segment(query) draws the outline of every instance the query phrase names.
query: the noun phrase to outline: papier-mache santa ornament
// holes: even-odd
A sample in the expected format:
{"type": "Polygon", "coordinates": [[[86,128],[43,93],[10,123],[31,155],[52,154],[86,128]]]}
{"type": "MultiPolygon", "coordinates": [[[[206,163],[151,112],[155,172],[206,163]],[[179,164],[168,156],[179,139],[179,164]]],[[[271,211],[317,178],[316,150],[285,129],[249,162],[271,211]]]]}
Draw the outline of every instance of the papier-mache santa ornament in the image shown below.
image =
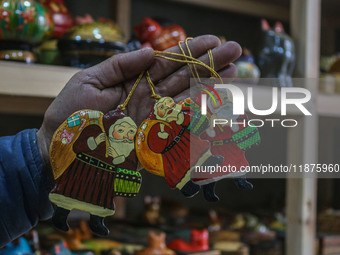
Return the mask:
{"type": "MultiPolygon", "coordinates": [[[[209,98],[207,104],[209,111],[208,117],[211,119],[211,125],[201,136],[202,139],[210,140],[211,146],[211,152],[215,155],[220,155],[224,157],[224,159],[220,166],[225,168],[229,171],[216,171],[213,173],[206,176],[193,177],[194,182],[200,185],[205,185],[209,183],[213,183],[224,178],[234,178],[235,182],[240,189],[252,189],[253,185],[246,180],[246,173],[244,171],[249,164],[245,156],[245,151],[260,143],[259,129],[248,124],[248,118],[246,114],[240,115],[233,114],[233,104],[228,94],[221,90],[217,90],[221,101],[209,98]],[[227,120],[226,125],[218,124],[213,128],[213,119],[227,120]]],[[[217,195],[215,200],[218,200],[217,195]]]]}
{"type": "Polygon", "coordinates": [[[58,229],[65,231],[69,229],[67,219],[69,212],[73,209],[78,209],[90,213],[90,227],[93,232],[100,235],[108,235],[109,231],[104,224],[104,217],[114,214],[115,210],[114,197],[119,196],[130,198],[136,196],[139,191],[141,183],[141,176],[137,169],[137,159],[135,151],[134,142],[137,127],[133,120],[124,114],[121,110],[117,109],[104,114],[98,111],[88,110],[77,111],[61,124],[54,134],[50,149],[50,158],[55,181],[55,185],[48,197],[56,206],[52,221],[58,229]]]}
{"type": "MultiPolygon", "coordinates": [[[[136,143],[136,149],[138,158],[140,162],[147,171],[157,175],[164,176],[170,188],[177,188],[187,197],[191,197],[200,191],[200,186],[194,183],[191,179],[191,173],[196,165],[215,165],[223,162],[223,157],[216,155],[212,155],[210,151],[210,142],[199,137],[209,125],[209,121],[206,117],[199,114],[191,107],[181,103],[176,104],[172,98],[168,97],[163,97],[155,103],[147,119],[142,122],[137,132],[136,143]],[[190,153],[190,147],[195,147],[195,153],[190,153]]],[[[205,197],[211,193],[206,190],[206,185],[202,186],[205,197]]]]}

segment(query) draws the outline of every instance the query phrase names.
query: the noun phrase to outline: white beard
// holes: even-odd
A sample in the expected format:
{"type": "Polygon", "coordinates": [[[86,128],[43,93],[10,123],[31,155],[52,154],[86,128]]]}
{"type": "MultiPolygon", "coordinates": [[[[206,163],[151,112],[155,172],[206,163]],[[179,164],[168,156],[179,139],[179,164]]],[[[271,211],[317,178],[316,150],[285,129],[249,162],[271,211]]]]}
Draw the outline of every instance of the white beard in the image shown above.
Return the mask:
{"type": "Polygon", "coordinates": [[[233,115],[233,104],[231,103],[226,103],[226,104],[216,109],[211,108],[212,113],[217,115],[218,118],[231,119],[236,120],[238,117],[238,115],[233,115]]]}
{"type": "Polygon", "coordinates": [[[122,142],[122,140],[117,140],[111,137],[110,136],[109,142],[111,147],[114,148],[118,155],[123,155],[126,157],[128,157],[133,149],[134,149],[134,145],[133,141],[126,142],[122,142]]]}
{"type": "Polygon", "coordinates": [[[172,119],[171,121],[176,120],[174,121],[178,120],[179,114],[181,113],[182,107],[181,105],[177,104],[169,109],[168,109],[163,117],[158,117],[160,116],[156,115],[156,118],[170,123],[170,119],[172,119]],[[167,112],[171,111],[172,109],[172,111],[170,114],[167,112]]]}

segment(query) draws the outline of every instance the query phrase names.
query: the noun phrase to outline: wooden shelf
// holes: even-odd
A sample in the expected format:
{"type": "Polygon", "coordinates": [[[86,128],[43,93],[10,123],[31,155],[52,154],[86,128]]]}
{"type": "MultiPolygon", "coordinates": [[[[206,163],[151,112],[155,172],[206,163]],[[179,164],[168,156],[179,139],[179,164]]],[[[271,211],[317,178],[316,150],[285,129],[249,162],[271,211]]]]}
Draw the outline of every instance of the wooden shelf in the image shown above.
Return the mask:
{"type": "Polygon", "coordinates": [[[332,94],[328,95],[329,94],[319,94],[318,98],[317,99],[317,111],[320,116],[335,117],[340,117],[340,95],[336,95],[332,94]]]}
{"type": "Polygon", "coordinates": [[[172,0],[170,1],[202,6],[212,8],[239,13],[255,16],[262,17],[277,19],[285,21],[289,21],[289,13],[290,13],[289,9],[284,6],[279,5],[266,2],[267,3],[257,1],[249,0],[208,0],[210,1],[204,0],[172,0]]]}
{"type": "MultiPolygon", "coordinates": [[[[43,114],[47,107],[58,94],[73,75],[81,69],[66,67],[41,65],[37,64],[28,64],[16,63],[4,61],[0,61],[0,112],[5,113],[39,114],[43,114]]],[[[258,86],[253,86],[254,107],[257,109],[268,109],[272,104],[272,91],[270,87],[258,86]]],[[[333,105],[323,95],[320,101],[320,113],[332,115],[337,111],[333,108],[323,104],[333,105]]],[[[287,114],[292,115],[301,115],[301,111],[294,106],[288,105],[287,110],[287,114]]],[[[278,93],[279,101],[277,109],[274,114],[279,114],[281,110],[280,103],[280,92],[278,93]]],[[[238,85],[247,96],[247,88],[250,85],[238,85]]],[[[339,101],[336,96],[331,102],[339,101]]],[[[306,105],[307,109],[312,106],[306,105]]],[[[248,110],[247,103],[245,109],[248,110]]]]}
{"type": "Polygon", "coordinates": [[[34,64],[27,64],[4,61],[0,61],[0,112],[5,113],[39,114],[43,114],[52,101],[58,94],[68,81],[79,69],[75,68],[34,64]]]}

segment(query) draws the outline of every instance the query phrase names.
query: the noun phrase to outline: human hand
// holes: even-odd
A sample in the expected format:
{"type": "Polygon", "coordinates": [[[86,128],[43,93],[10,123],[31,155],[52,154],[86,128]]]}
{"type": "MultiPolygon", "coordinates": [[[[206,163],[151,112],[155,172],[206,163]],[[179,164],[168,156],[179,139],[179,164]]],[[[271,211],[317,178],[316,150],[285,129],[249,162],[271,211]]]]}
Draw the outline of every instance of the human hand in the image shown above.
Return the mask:
{"type": "MultiPolygon", "coordinates": [[[[49,167],[49,149],[52,137],[55,131],[66,118],[77,110],[86,109],[98,110],[106,113],[124,102],[134,83],[139,73],[144,70],[148,69],[151,77],[156,86],[156,93],[162,96],[171,96],[175,101],[179,101],[189,96],[188,90],[190,83],[191,72],[186,64],[174,62],[158,58],[154,58],[154,52],[149,47],[141,50],[129,53],[116,55],[97,65],[79,72],[73,76],[49,107],[45,114],[43,123],[37,134],[39,148],[45,164],[49,167]]],[[[217,37],[209,35],[204,35],[189,41],[189,46],[193,56],[208,64],[209,62],[207,51],[211,48],[214,59],[215,69],[223,78],[232,78],[236,76],[237,68],[231,63],[241,55],[241,48],[236,42],[229,42],[222,45],[220,41],[217,37]]],[[[148,115],[155,101],[150,98],[151,91],[145,79],[143,79],[138,86],[133,95],[126,109],[126,113],[139,125],[148,115]]],[[[198,67],[201,77],[209,76],[209,72],[198,67]]],[[[181,53],[179,47],[175,46],[166,51],[170,52],[181,53]]]]}

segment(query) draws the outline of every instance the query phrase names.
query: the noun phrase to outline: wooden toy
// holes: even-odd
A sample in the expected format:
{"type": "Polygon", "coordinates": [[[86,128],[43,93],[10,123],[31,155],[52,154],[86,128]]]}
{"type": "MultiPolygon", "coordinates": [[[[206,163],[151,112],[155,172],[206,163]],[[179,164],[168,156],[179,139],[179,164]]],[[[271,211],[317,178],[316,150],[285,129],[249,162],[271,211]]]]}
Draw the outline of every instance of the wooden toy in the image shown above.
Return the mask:
{"type": "Polygon", "coordinates": [[[209,224],[208,229],[210,232],[219,231],[221,230],[222,225],[221,220],[220,220],[216,211],[217,210],[212,209],[210,210],[209,211],[209,224]]]}
{"type": "Polygon", "coordinates": [[[142,217],[143,221],[147,222],[146,223],[154,225],[155,224],[163,223],[165,221],[164,220],[160,215],[160,198],[158,197],[145,196],[144,200],[145,206],[145,208],[142,217]]]}
{"type": "MultiPolygon", "coordinates": [[[[165,97],[158,100],[154,105],[147,119],[142,122],[137,132],[136,143],[136,148],[138,159],[147,171],[157,175],[164,176],[170,188],[177,188],[187,197],[191,197],[199,192],[200,186],[194,183],[191,179],[191,173],[195,165],[212,164],[218,164],[223,161],[223,157],[211,154],[210,149],[210,142],[200,139],[199,135],[209,126],[209,122],[205,116],[202,116],[189,105],[174,102],[172,98],[165,97]],[[190,146],[195,147],[195,153],[190,153],[190,146]]],[[[206,194],[204,186],[202,191],[206,194]]]]}
{"type": "Polygon", "coordinates": [[[161,233],[149,232],[148,237],[148,247],[135,253],[135,255],[160,255],[158,254],[167,255],[175,255],[175,252],[174,252],[166,247],[166,245],[165,240],[166,236],[164,232],[161,233]]]}
{"type": "Polygon", "coordinates": [[[163,27],[156,21],[150,18],[144,17],[140,25],[135,26],[134,29],[136,33],[139,40],[143,43],[149,43],[153,49],[162,51],[166,49],[176,45],[180,41],[184,41],[186,37],[186,34],[183,28],[178,25],[170,25],[163,27]]]}
{"type": "Polygon", "coordinates": [[[177,225],[185,223],[185,220],[189,213],[189,208],[183,203],[170,198],[162,198],[162,203],[161,212],[167,217],[168,223],[168,224],[173,225],[177,225]]]}
{"type": "Polygon", "coordinates": [[[66,242],[68,246],[71,250],[82,250],[86,248],[82,243],[84,241],[92,239],[92,235],[88,225],[86,221],[82,220],[76,225],[78,226],[72,226],[70,230],[62,233],[63,238],[66,242]]]}
{"type": "Polygon", "coordinates": [[[293,86],[291,78],[294,69],[295,59],[295,48],[293,40],[285,33],[282,24],[278,22],[274,25],[276,26],[272,30],[267,21],[264,18],[262,21],[262,37],[260,50],[258,56],[258,65],[261,71],[261,77],[266,78],[278,78],[279,83],[275,86],[288,87],[293,86]]]}
{"type": "Polygon", "coordinates": [[[90,23],[85,23],[74,26],[66,31],[58,43],[58,47],[60,51],[64,65],[68,65],[83,68],[95,65],[116,54],[120,53],[124,53],[128,51],[124,36],[120,27],[115,23],[107,20],[90,23]]]}
{"type": "Polygon", "coordinates": [[[54,25],[54,29],[53,36],[56,37],[61,37],[68,29],[72,27],[74,23],[73,20],[64,3],[64,0],[40,0],[40,3],[45,7],[46,7],[51,14],[53,19],[54,25]]]}
{"type": "Polygon", "coordinates": [[[53,221],[56,227],[64,231],[68,231],[67,217],[71,209],[79,209],[90,213],[90,227],[93,232],[100,235],[108,235],[109,231],[103,223],[104,217],[115,214],[114,196],[119,196],[131,198],[138,194],[141,183],[141,176],[137,169],[137,159],[134,147],[134,139],[137,129],[136,124],[120,110],[113,110],[106,114],[91,110],[83,110],[74,113],[58,128],[53,137],[50,149],[50,158],[55,181],[55,185],[49,196],[50,200],[56,205],[53,221]]]}
{"type": "Polygon", "coordinates": [[[258,83],[260,76],[260,71],[256,64],[253,56],[249,49],[243,47],[242,52],[242,56],[238,58],[235,62],[236,66],[237,66],[238,72],[237,79],[233,82],[238,82],[243,83],[250,84],[254,85],[258,83]]]}
{"type": "Polygon", "coordinates": [[[34,0],[0,0],[0,59],[5,60],[12,60],[31,63],[36,61],[36,57],[33,51],[33,45],[39,43],[44,39],[52,35],[53,31],[53,21],[51,16],[44,7],[34,0]]]}
{"type": "Polygon", "coordinates": [[[207,229],[200,230],[196,230],[194,228],[191,232],[191,239],[189,243],[184,241],[185,240],[177,239],[171,241],[168,245],[169,248],[176,251],[181,251],[194,252],[205,251],[209,250],[209,234],[207,229]]]}

